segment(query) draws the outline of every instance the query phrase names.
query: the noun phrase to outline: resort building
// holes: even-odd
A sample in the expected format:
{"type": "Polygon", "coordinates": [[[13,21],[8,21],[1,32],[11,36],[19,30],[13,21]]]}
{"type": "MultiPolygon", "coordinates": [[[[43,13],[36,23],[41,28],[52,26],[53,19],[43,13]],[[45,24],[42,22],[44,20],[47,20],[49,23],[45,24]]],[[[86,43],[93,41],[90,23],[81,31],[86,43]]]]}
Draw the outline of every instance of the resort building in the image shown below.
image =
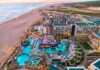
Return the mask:
{"type": "Polygon", "coordinates": [[[71,24],[74,24],[74,18],[75,16],[74,15],[66,14],[59,13],[55,13],[49,12],[51,13],[45,14],[43,20],[44,18],[43,27],[42,32],[43,30],[42,34],[47,35],[57,35],[55,36],[61,35],[66,36],[70,36],[71,32],[71,24]]]}
{"type": "Polygon", "coordinates": [[[95,20],[95,22],[94,20],[92,24],[91,22],[91,29],[90,29],[92,33],[89,35],[90,43],[93,47],[99,51],[100,51],[100,20],[95,20]],[[94,24],[93,25],[93,23],[94,23],[94,24]]]}
{"type": "Polygon", "coordinates": [[[44,25],[42,29],[42,34],[45,35],[53,35],[53,28],[52,24],[47,24],[49,25],[44,25]]]}
{"type": "Polygon", "coordinates": [[[54,23],[52,24],[44,25],[42,29],[42,34],[45,35],[64,35],[65,37],[65,35],[69,36],[71,32],[71,30],[70,26],[62,23],[54,23]]]}
{"type": "Polygon", "coordinates": [[[54,27],[53,31],[54,29],[54,34],[57,35],[69,35],[70,33],[70,27],[65,24],[56,24],[56,23],[52,26],[54,27]]]}
{"type": "Polygon", "coordinates": [[[89,27],[87,23],[81,22],[76,22],[75,25],[75,37],[78,38],[82,38],[80,39],[84,38],[87,38],[89,33],[89,27]]]}
{"type": "MultiPolygon", "coordinates": [[[[66,19],[63,15],[62,13],[54,13],[50,12],[44,15],[43,13],[44,18],[43,16],[44,22],[45,22],[52,23],[50,24],[55,23],[66,23],[66,19]]],[[[46,23],[46,24],[47,24],[48,23],[46,23]]]]}
{"type": "Polygon", "coordinates": [[[92,33],[89,37],[90,41],[90,43],[93,47],[99,51],[100,51],[100,32],[96,33],[98,32],[96,32],[92,33]]]}
{"type": "Polygon", "coordinates": [[[89,32],[92,33],[90,32],[95,32],[97,29],[97,27],[95,23],[93,22],[87,22],[87,23],[89,27],[89,32]]]}

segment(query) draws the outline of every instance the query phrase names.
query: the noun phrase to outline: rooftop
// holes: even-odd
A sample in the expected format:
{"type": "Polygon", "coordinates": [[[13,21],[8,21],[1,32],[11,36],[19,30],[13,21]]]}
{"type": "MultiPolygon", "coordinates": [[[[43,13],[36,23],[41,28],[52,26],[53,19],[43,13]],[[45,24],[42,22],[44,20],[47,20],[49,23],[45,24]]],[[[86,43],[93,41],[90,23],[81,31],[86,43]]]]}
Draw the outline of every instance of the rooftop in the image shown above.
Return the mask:
{"type": "Polygon", "coordinates": [[[66,26],[66,24],[62,23],[55,23],[52,25],[57,26],[66,26]]]}
{"type": "Polygon", "coordinates": [[[66,69],[71,70],[85,70],[85,67],[69,67],[66,69]]]}
{"type": "Polygon", "coordinates": [[[92,22],[96,23],[96,25],[100,25],[100,20],[96,20],[92,22]]]}
{"type": "Polygon", "coordinates": [[[89,25],[93,25],[92,26],[96,24],[92,22],[88,22],[87,24],[89,25]]]}
{"type": "Polygon", "coordinates": [[[98,37],[100,37],[100,33],[98,32],[93,33],[98,37]]]}
{"type": "Polygon", "coordinates": [[[100,59],[99,59],[94,62],[93,63],[93,64],[97,70],[100,70],[100,59]]]}
{"type": "Polygon", "coordinates": [[[86,26],[89,25],[83,22],[76,22],[75,25],[80,26],[86,26]]]}
{"type": "Polygon", "coordinates": [[[81,16],[84,18],[90,21],[92,20],[86,16],[81,16]]]}

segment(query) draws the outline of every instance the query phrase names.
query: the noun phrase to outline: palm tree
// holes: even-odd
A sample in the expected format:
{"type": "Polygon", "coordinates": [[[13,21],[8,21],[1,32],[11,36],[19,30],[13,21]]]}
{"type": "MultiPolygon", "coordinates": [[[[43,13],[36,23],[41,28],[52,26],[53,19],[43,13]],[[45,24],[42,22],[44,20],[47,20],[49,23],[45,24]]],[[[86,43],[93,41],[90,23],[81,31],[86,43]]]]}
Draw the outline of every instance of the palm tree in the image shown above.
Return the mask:
{"type": "Polygon", "coordinates": [[[68,65],[73,66],[77,65],[76,64],[74,60],[72,59],[70,60],[68,60],[68,65]]]}
{"type": "Polygon", "coordinates": [[[62,51],[58,51],[57,54],[57,55],[61,55],[62,53],[62,51]]]}

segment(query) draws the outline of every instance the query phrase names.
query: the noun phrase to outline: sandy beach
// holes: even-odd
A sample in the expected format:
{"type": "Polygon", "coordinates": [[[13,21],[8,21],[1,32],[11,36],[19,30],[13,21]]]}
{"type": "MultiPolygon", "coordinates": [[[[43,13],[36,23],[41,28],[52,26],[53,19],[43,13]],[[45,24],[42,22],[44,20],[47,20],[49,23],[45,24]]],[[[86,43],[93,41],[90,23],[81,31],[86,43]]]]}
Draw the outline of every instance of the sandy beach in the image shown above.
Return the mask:
{"type": "Polygon", "coordinates": [[[39,11],[35,10],[32,11],[28,13],[13,19],[9,21],[5,22],[1,24],[0,23],[0,64],[3,64],[1,62],[4,62],[7,58],[12,52],[14,48],[14,45],[18,45],[17,44],[19,40],[19,37],[24,34],[31,25],[35,24],[36,21],[42,18],[42,16],[41,16],[39,11]]]}

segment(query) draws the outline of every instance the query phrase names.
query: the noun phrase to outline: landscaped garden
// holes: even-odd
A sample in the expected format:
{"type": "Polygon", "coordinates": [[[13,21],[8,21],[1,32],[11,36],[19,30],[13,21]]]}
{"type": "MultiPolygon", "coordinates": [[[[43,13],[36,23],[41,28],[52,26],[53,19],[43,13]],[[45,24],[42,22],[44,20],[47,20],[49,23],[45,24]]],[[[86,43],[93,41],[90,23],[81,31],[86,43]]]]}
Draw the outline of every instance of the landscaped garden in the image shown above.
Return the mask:
{"type": "Polygon", "coordinates": [[[83,47],[84,47],[85,50],[92,50],[93,48],[86,42],[79,42],[79,44],[83,47]]]}

